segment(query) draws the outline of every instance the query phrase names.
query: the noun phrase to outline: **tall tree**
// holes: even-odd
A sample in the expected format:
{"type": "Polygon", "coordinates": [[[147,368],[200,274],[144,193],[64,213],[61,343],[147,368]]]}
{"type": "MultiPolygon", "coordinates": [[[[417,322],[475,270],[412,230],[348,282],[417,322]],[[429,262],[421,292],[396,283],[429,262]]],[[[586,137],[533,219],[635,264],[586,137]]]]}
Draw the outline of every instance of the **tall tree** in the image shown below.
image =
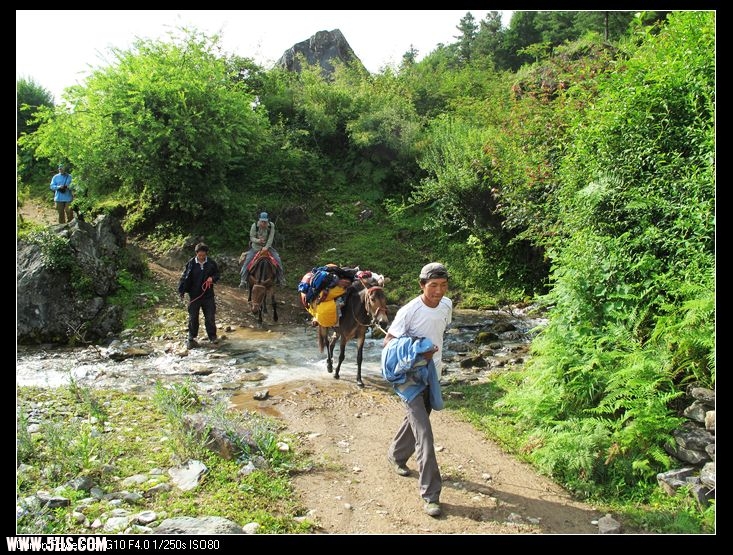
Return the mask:
{"type": "Polygon", "coordinates": [[[573,24],[575,17],[579,12],[560,11],[541,11],[537,13],[535,20],[535,25],[541,36],[541,41],[552,47],[559,45],[567,41],[577,38],[573,28],[573,24]]]}
{"type": "Polygon", "coordinates": [[[31,123],[34,117],[35,112],[42,106],[53,107],[54,103],[52,94],[31,78],[20,78],[16,83],[17,123],[17,138],[23,134],[33,132],[38,126],[37,122],[31,123]]]}
{"type": "Polygon", "coordinates": [[[531,55],[522,53],[528,46],[542,42],[542,37],[536,25],[537,12],[523,11],[515,11],[511,19],[509,28],[504,35],[504,47],[507,54],[506,64],[505,68],[514,71],[518,70],[524,63],[528,63],[534,61],[531,55]]]}
{"type": "Polygon", "coordinates": [[[594,31],[600,34],[608,41],[617,41],[628,33],[630,24],[634,17],[634,13],[627,11],[582,11],[576,13],[573,24],[575,37],[579,37],[589,31],[594,31]]]}
{"type": "Polygon", "coordinates": [[[497,68],[503,55],[502,51],[503,43],[503,28],[501,18],[501,14],[497,11],[490,11],[479,24],[479,28],[475,37],[473,53],[476,55],[490,57],[493,61],[497,68]]]}
{"type": "Polygon", "coordinates": [[[400,66],[401,71],[402,70],[415,64],[417,60],[417,56],[419,51],[413,47],[415,46],[411,44],[409,50],[404,53],[402,59],[400,66]]]}
{"type": "MultiPolygon", "coordinates": [[[[16,83],[16,101],[17,105],[16,138],[32,133],[37,129],[39,122],[35,121],[36,113],[42,108],[49,109],[53,107],[53,95],[47,90],[30,78],[21,78],[16,83]]],[[[24,147],[21,143],[18,143],[17,154],[17,177],[20,182],[25,183],[45,181],[48,176],[46,172],[47,165],[36,158],[32,149],[24,147]]]]}
{"type": "Polygon", "coordinates": [[[471,12],[467,12],[465,16],[461,19],[457,28],[461,33],[453,38],[458,39],[459,52],[461,61],[466,62],[470,61],[471,59],[474,43],[478,30],[478,26],[471,12]]]}
{"type": "Polygon", "coordinates": [[[208,217],[220,217],[220,212],[229,202],[232,190],[247,187],[241,179],[229,181],[233,167],[248,166],[247,180],[252,180],[270,126],[265,115],[252,107],[254,96],[246,90],[239,77],[219,54],[217,38],[186,30],[169,43],[138,40],[130,50],[113,50],[117,62],[92,72],[85,84],[67,90],[67,105],[57,107],[55,114],[50,114],[34,135],[37,153],[69,159],[91,194],[115,197],[130,216],[127,221],[131,227],[153,223],[159,218],[185,215],[193,221],[208,217]]]}

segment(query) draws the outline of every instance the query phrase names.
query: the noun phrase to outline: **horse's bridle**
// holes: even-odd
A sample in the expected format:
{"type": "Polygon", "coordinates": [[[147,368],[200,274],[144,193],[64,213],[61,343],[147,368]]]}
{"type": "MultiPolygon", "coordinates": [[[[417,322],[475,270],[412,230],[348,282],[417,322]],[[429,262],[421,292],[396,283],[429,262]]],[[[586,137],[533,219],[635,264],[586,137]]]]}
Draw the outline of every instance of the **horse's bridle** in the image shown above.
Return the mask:
{"type": "Polygon", "coordinates": [[[374,326],[386,335],[387,333],[378,322],[376,318],[381,311],[384,311],[387,317],[386,308],[380,307],[374,313],[372,310],[373,302],[372,304],[370,293],[377,289],[383,290],[383,288],[379,286],[368,287],[363,282],[365,293],[365,309],[367,313],[371,318],[371,322],[367,324],[360,321],[355,311],[353,303],[351,307],[352,315],[357,323],[362,326],[369,327],[374,326]]]}

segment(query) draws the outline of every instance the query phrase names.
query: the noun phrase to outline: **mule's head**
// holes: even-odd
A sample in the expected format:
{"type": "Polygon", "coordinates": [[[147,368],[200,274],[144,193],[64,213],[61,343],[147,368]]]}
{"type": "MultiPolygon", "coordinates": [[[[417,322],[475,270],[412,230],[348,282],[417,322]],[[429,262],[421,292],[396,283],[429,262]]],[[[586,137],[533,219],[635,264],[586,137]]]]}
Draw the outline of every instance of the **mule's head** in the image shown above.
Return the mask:
{"type": "Polygon", "coordinates": [[[382,286],[372,286],[364,290],[364,305],[367,312],[371,319],[371,323],[384,327],[389,324],[389,320],[387,304],[387,299],[382,286]]]}
{"type": "Polygon", "coordinates": [[[375,272],[368,272],[368,277],[361,278],[365,285],[369,287],[376,286],[382,287],[391,280],[389,278],[375,272]]]}
{"type": "Polygon", "coordinates": [[[258,314],[266,298],[266,294],[267,290],[265,286],[261,284],[251,284],[251,294],[250,307],[252,314],[258,314]]]}

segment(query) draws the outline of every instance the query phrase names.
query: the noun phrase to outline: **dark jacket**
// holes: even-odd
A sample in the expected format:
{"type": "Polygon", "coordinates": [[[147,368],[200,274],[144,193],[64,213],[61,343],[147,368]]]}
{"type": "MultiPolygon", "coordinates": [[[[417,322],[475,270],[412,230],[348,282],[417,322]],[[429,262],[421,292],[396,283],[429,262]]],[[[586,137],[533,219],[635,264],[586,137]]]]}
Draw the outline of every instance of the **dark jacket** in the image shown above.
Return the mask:
{"type": "Polygon", "coordinates": [[[187,262],[180,279],[177,292],[181,295],[188,292],[191,298],[195,298],[201,296],[201,298],[208,298],[214,296],[213,286],[220,278],[218,266],[212,259],[207,257],[202,269],[195,256],[187,262]],[[212,286],[203,291],[202,285],[208,277],[212,277],[212,286]]]}

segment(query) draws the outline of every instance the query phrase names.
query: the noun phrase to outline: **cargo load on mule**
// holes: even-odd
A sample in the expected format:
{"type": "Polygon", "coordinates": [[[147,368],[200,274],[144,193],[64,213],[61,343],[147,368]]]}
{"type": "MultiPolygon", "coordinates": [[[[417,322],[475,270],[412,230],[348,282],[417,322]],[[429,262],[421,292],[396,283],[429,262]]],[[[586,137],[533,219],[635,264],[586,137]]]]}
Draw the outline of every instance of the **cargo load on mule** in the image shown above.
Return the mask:
{"type": "Polygon", "coordinates": [[[357,385],[363,386],[361,375],[362,354],[367,329],[376,327],[386,334],[385,329],[389,322],[386,297],[382,286],[390,280],[377,273],[357,268],[342,268],[333,263],[313,269],[304,275],[298,287],[302,305],[312,317],[311,324],[318,327],[318,343],[321,353],[327,347],[327,368],[329,373],[333,371],[333,353],[337,340],[341,339],[339,360],[333,377],[338,379],[341,365],[344,359],[345,347],[350,339],[357,339],[357,385]],[[334,331],[329,338],[329,330],[334,331]]]}
{"type": "Polygon", "coordinates": [[[320,325],[326,327],[335,326],[338,321],[343,303],[343,297],[348,287],[357,282],[373,285],[383,286],[385,282],[384,276],[367,270],[356,268],[341,267],[335,264],[329,264],[314,268],[303,276],[298,287],[302,306],[313,316],[312,325],[320,325]]]}

